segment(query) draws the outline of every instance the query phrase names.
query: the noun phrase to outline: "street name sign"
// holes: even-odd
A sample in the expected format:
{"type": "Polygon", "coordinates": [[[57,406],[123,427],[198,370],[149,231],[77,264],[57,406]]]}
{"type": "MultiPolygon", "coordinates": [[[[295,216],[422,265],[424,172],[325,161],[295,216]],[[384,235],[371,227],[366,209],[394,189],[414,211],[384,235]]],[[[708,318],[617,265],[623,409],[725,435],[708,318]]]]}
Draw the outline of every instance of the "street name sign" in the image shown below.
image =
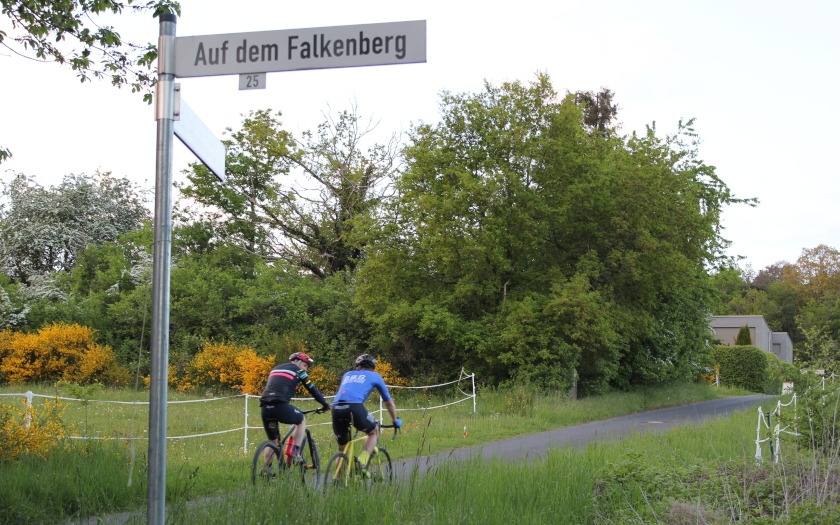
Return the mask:
{"type": "Polygon", "coordinates": [[[176,83],[175,90],[176,101],[174,106],[175,110],[174,133],[181,141],[221,182],[225,182],[225,158],[226,150],[224,145],[201,120],[180,96],[180,86],[176,83]]]}
{"type": "Polygon", "coordinates": [[[416,63],[426,62],[426,20],[341,26],[180,37],[175,38],[175,76],[180,78],[253,73],[416,63]]]}

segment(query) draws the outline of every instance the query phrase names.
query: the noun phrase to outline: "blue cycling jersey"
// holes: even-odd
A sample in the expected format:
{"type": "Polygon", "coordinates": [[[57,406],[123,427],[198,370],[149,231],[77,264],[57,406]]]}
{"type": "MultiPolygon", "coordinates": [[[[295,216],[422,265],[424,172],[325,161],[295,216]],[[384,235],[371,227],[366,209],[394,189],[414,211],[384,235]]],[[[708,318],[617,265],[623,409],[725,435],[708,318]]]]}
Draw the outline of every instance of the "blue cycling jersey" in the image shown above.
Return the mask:
{"type": "Polygon", "coordinates": [[[349,371],[342,378],[339,390],[334,399],[334,403],[364,403],[367,398],[374,388],[378,391],[383,401],[390,401],[391,399],[389,391],[382,378],[376,371],[362,369],[349,371]]]}

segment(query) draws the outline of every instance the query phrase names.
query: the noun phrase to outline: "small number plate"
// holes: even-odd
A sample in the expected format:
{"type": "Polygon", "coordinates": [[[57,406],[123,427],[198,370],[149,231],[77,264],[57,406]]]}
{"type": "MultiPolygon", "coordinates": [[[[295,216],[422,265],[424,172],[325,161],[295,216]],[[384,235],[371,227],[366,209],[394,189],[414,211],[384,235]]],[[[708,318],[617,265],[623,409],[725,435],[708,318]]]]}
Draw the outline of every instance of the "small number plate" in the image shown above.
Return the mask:
{"type": "Polygon", "coordinates": [[[253,73],[249,74],[239,74],[239,90],[264,89],[266,88],[266,73],[253,73]]]}

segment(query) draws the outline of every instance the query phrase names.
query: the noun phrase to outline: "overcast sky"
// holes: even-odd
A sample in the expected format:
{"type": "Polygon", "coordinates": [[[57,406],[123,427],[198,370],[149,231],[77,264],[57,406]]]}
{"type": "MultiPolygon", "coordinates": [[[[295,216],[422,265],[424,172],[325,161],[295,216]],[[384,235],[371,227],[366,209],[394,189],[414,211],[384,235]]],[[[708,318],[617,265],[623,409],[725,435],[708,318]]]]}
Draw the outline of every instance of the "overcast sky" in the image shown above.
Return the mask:
{"type": "MultiPolygon", "coordinates": [[[[472,0],[411,2],[377,1],[279,2],[275,0],[183,0],[176,35],[191,36],[418,20],[427,20],[427,63],[269,73],[265,90],[239,91],[237,75],[181,79],[183,99],[220,139],[227,127],[237,129],[247,111],[268,108],[282,112],[284,127],[295,132],[313,129],[327,111],[340,111],[356,103],[359,113],[376,121],[383,136],[409,129],[412,123],[437,122],[440,91],[477,92],[485,82],[530,81],[537,72],[547,72],[558,92],[609,88],[615,93],[624,134],[654,122],[661,134],[674,132],[680,119],[696,118],[695,128],[703,140],[699,154],[739,197],[758,197],[758,207],[729,207],[723,216],[724,237],[734,241],[729,254],[742,256],[756,270],[779,261],[796,261],[803,249],[825,244],[840,249],[840,169],[836,157],[840,116],[840,4],[837,0],[786,2],[771,0],[696,0],[476,1],[472,0]]],[[[59,183],[64,175],[109,171],[151,189],[154,185],[156,134],[153,109],[127,90],[117,90],[104,81],[81,84],[69,68],[21,59],[0,46],[1,146],[11,149],[14,157],[0,166],[3,181],[15,173],[29,174],[45,187],[59,183]]],[[[160,26],[151,16],[123,15],[112,20],[124,38],[156,42],[160,26]]],[[[184,180],[180,171],[196,158],[179,143],[174,153],[174,179],[184,180]]]]}

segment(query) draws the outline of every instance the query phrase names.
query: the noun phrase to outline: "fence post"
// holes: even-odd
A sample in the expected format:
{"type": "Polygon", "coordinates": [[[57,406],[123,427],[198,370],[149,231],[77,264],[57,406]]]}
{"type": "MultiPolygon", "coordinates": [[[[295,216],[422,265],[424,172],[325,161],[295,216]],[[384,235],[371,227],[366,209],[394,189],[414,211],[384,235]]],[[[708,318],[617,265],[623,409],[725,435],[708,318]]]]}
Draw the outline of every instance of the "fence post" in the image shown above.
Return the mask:
{"type": "Polygon", "coordinates": [[[761,426],[763,422],[763,412],[761,407],[759,405],[758,410],[758,421],[757,426],[756,447],[756,451],[755,455],[756,463],[760,463],[762,459],[761,444],[761,426]]]}
{"type": "Polygon", "coordinates": [[[773,429],[771,422],[772,411],[771,413],[766,414],[767,424],[768,429],[771,433],[769,441],[770,450],[771,454],[771,458],[774,462],[776,460],[776,456],[775,445],[773,439],[772,433],[773,429]]]}
{"type": "Polygon", "coordinates": [[[26,401],[25,422],[25,428],[29,428],[31,423],[32,401],[34,396],[33,391],[29,390],[25,393],[26,397],[26,401]]]}
{"type": "Polygon", "coordinates": [[[247,455],[248,435],[248,406],[249,394],[245,393],[245,408],[244,419],[245,417],[244,426],[244,433],[243,450],[243,454],[247,455]]]}
{"type": "Polygon", "coordinates": [[[475,373],[471,373],[472,383],[472,387],[473,407],[473,411],[475,414],[477,410],[476,399],[475,376],[475,373]]]}

